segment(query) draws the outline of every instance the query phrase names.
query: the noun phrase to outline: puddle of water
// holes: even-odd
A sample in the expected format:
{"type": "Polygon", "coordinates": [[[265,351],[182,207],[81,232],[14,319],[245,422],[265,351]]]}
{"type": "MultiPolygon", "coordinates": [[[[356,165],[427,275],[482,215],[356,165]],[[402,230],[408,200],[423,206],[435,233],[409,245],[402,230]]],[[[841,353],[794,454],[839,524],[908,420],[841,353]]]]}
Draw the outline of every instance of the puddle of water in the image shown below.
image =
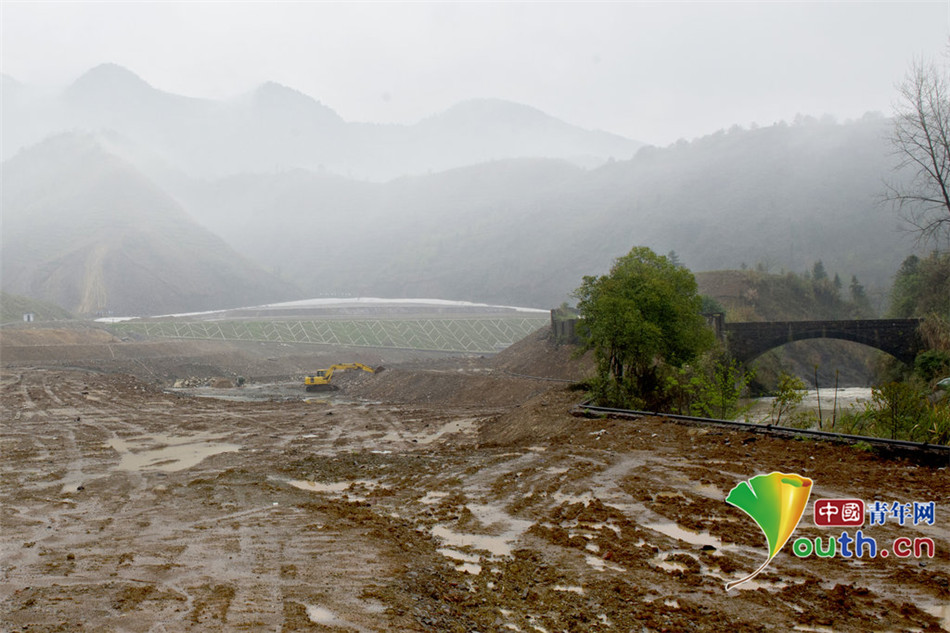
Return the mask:
{"type": "Polygon", "coordinates": [[[586,563],[598,571],[603,571],[607,569],[620,572],[625,572],[626,570],[622,567],[608,563],[599,557],[588,555],[585,558],[586,563]]]}
{"type": "Polygon", "coordinates": [[[449,548],[438,548],[437,552],[448,558],[459,562],[455,565],[457,570],[473,575],[480,575],[482,568],[479,563],[480,559],[479,556],[462,552],[449,548]]]}
{"type": "Polygon", "coordinates": [[[434,504],[441,500],[449,495],[449,492],[438,491],[428,491],[419,501],[420,503],[429,505],[434,504]]]}
{"type": "Polygon", "coordinates": [[[683,529],[674,523],[650,523],[643,526],[647,528],[674,538],[700,547],[707,545],[715,547],[718,549],[724,549],[720,539],[713,536],[706,532],[695,532],[683,529]]]}
{"type": "Polygon", "coordinates": [[[692,490],[712,499],[723,499],[726,497],[719,488],[710,484],[698,484],[693,486],[692,490]]]}
{"type": "Polygon", "coordinates": [[[238,451],[242,446],[230,443],[216,442],[224,436],[207,434],[199,434],[188,436],[174,436],[158,434],[125,439],[114,437],[106,444],[120,454],[120,461],[115,469],[129,471],[154,470],[170,472],[191,468],[206,458],[219,453],[238,451]]]}
{"type": "Polygon", "coordinates": [[[589,492],[585,492],[577,495],[567,494],[559,491],[555,491],[550,496],[558,505],[582,503],[586,506],[594,499],[593,494],[589,492]]]}
{"type": "MultiPolygon", "coordinates": [[[[532,525],[531,521],[513,518],[498,506],[483,504],[467,504],[468,508],[479,522],[492,529],[496,533],[490,535],[458,532],[442,525],[437,525],[432,528],[432,535],[439,538],[449,547],[466,548],[489,552],[492,556],[499,557],[510,556],[514,543],[532,525]]],[[[479,561],[477,556],[465,562],[470,565],[479,561]]]]}
{"type": "Polygon", "coordinates": [[[444,556],[463,562],[476,563],[480,562],[480,557],[476,555],[462,552],[449,548],[438,548],[437,551],[444,556]]]}
{"type": "Polygon", "coordinates": [[[531,521],[514,518],[497,505],[471,503],[466,505],[475,518],[484,525],[500,528],[507,527],[506,531],[506,535],[520,536],[532,525],[531,521]]]}
{"type": "Polygon", "coordinates": [[[652,561],[654,565],[665,571],[672,572],[686,572],[687,568],[683,565],[679,563],[675,562],[669,562],[665,560],[653,559],[652,561]]]}
{"type": "Polygon", "coordinates": [[[342,626],[346,624],[341,620],[331,611],[323,607],[312,605],[306,605],[306,610],[309,618],[313,623],[329,626],[342,626]]]}
{"type": "Polygon", "coordinates": [[[944,604],[942,605],[938,605],[920,606],[919,608],[922,610],[938,619],[942,628],[950,632],[950,604],[944,604]]]}
{"type": "Polygon", "coordinates": [[[293,486],[300,489],[315,492],[333,493],[342,492],[350,487],[355,482],[345,481],[330,483],[321,483],[303,480],[291,480],[287,482],[293,486]]]}
{"type": "Polygon", "coordinates": [[[456,547],[465,547],[488,552],[494,556],[502,557],[510,555],[512,548],[511,544],[505,535],[497,536],[456,532],[442,525],[435,525],[432,530],[432,535],[440,538],[448,545],[456,547]]]}
{"type": "Polygon", "coordinates": [[[264,384],[246,385],[242,387],[216,388],[204,386],[200,387],[175,387],[165,388],[165,392],[195,397],[240,402],[281,401],[303,401],[318,404],[327,404],[332,398],[325,397],[318,399],[306,396],[301,385],[294,383],[275,383],[271,384],[264,384]]]}
{"type": "MultiPolygon", "coordinates": [[[[370,490],[387,487],[385,485],[373,480],[348,480],[329,483],[325,483],[303,480],[289,480],[286,482],[297,488],[308,491],[334,494],[335,493],[352,492],[352,490],[359,486],[363,486],[370,490]]],[[[357,500],[366,500],[362,497],[348,494],[347,497],[357,500]]]]}

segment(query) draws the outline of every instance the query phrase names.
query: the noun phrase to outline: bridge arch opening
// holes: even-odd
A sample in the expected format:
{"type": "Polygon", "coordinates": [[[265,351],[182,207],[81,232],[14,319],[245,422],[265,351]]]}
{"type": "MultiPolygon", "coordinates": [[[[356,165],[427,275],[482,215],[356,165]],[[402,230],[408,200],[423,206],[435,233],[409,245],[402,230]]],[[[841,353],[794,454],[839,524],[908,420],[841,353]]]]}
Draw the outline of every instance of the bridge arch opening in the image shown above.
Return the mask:
{"type": "Polygon", "coordinates": [[[759,389],[771,390],[772,382],[781,371],[802,377],[810,388],[814,388],[814,376],[817,370],[819,384],[822,389],[833,387],[836,383],[841,387],[863,387],[873,384],[876,379],[876,368],[883,352],[870,346],[841,339],[818,338],[801,340],[782,344],[765,351],[744,363],[748,367],[756,370],[759,389]]]}
{"type": "Polygon", "coordinates": [[[922,347],[918,331],[920,320],[893,320],[809,321],[726,323],[723,329],[728,349],[737,360],[746,363],[770,350],[792,342],[814,339],[836,339],[854,342],[883,351],[906,363],[912,363],[917,354],[922,347]]]}

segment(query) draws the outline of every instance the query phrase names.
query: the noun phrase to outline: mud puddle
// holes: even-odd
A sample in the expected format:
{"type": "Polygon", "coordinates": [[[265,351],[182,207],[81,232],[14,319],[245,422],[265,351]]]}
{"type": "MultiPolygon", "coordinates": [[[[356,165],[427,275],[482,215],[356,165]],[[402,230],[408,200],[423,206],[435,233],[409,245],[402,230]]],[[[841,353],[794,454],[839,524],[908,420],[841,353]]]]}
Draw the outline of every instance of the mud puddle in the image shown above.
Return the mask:
{"type": "Polygon", "coordinates": [[[154,470],[166,472],[172,472],[191,468],[210,456],[222,453],[240,451],[241,445],[217,441],[225,436],[209,434],[199,434],[183,436],[156,434],[125,439],[117,437],[111,438],[106,444],[120,454],[120,461],[114,468],[126,471],[139,471],[154,470]]]}

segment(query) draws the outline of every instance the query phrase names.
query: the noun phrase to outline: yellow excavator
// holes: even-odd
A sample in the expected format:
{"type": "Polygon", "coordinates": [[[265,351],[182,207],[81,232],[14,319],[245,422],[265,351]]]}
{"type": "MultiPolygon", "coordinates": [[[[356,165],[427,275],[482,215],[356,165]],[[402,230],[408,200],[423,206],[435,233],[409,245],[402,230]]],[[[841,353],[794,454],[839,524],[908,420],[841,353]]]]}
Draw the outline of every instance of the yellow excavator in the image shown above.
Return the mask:
{"type": "Polygon", "coordinates": [[[359,363],[345,363],[341,364],[334,364],[330,368],[318,370],[314,375],[305,376],[306,391],[312,392],[335,390],[339,388],[329,383],[335,371],[349,370],[354,369],[362,370],[371,373],[376,373],[383,368],[374,369],[366,365],[359,363]]]}

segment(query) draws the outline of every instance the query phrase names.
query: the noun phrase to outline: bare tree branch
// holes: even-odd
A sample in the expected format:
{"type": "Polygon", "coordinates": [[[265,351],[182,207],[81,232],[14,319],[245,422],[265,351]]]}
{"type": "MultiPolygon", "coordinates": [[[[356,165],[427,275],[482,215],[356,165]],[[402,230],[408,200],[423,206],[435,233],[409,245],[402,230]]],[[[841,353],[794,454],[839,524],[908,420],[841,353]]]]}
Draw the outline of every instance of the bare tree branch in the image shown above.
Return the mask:
{"type": "Polygon", "coordinates": [[[950,237],[950,83],[947,66],[916,60],[904,80],[898,87],[899,102],[895,109],[894,127],[890,139],[898,160],[896,170],[910,175],[886,186],[884,199],[894,205],[900,216],[917,232],[919,241],[939,240],[943,236],[950,237]]]}

